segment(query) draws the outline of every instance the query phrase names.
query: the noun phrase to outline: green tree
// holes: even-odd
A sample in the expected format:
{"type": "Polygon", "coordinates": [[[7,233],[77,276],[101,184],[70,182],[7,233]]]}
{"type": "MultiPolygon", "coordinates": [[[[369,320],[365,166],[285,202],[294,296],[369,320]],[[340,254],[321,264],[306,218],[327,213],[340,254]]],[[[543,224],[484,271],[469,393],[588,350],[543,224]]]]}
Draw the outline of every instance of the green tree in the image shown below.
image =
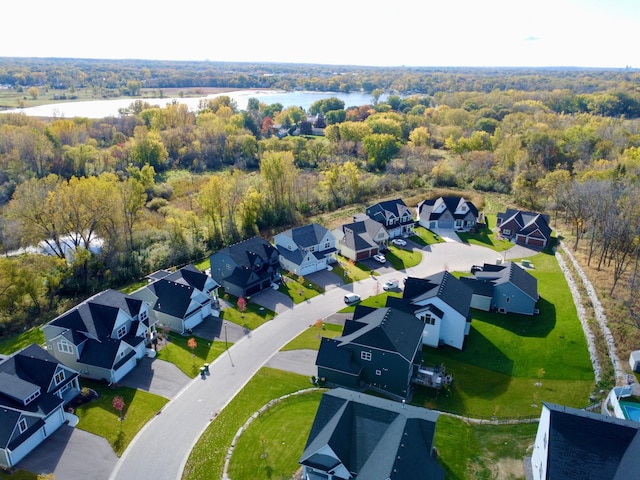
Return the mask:
{"type": "Polygon", "coordinates": [[[294,220],[295,194],[295,182],[297,175],[297,169],[294,163],[294,157],[292,153],[288,152],[265,152],[262,157],[260,163],[260,172],[265,194],[267,206],[267,211],[271,213],[273,221],[277,224],[288,223],[294,220]]]}
{"type": "Polygon", "coordinates": [[[395,136],[387,133],[377,134],[374,133],[365,137],[363,140],[368,157],[368,166],[373,170],[383,170],[389,162],[399,150],[399,144],[395,136]]]}
{"type": "Polygon", "coordinates": [[[167,166],[168,154],[167,150],[162,141],[159,133],[155,131],[150,131],[145,127],[140,126],[135,128],[134,137],[131,141],[130,150],[130,156],[136,166],[142,166],[147,164],[158,170],[162,170],[167,166]]]}

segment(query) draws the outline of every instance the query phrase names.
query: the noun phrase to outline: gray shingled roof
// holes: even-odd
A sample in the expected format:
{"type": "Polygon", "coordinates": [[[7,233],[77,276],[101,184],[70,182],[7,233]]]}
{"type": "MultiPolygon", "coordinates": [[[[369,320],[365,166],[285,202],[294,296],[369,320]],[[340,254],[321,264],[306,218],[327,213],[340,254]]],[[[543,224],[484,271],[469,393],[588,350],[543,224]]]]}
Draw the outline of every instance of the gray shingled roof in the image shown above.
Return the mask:
{"type": "Polygon", "coordinates": [[[466,318],[469,314],[470,307],[473,290],[447,271],[443,271],[427,277],[423,279],[408,277],[405,283],[405,287],[402,298],[415,304],[431,298],[438,297],[447,304],[459,313],[466,318]]]}
{"type": "Polygon", "coordinates": [[[507,262],[501,265],[484,264],[483,269],[474,274],[477,280],[491,281],[495,285],[499,285],[510,282],[528,296],[534,300],[538,300],[537,279],[514,262],[507,262]]]}
{"type": "Polygon", "coordinates": [[[440,480],[444,478],[444,472],[431,455],[436,422],[439,414],[429,410],[344,389],[338,388],[324,393],[319,406],[300,463],[329,471],[342,463],[355,479],[370,480],[440,480]],[[336,456],[321,453],[325,447],[330,448],[336,456]]]}
{"type": "Polygon", "coordinates": [[[603,479],[622,480],[640,478],[640,423],[615,418],[599,414],[544,402],[550,413],[548,459],[548,478],[568,480],[599,480],[603,479]]]}

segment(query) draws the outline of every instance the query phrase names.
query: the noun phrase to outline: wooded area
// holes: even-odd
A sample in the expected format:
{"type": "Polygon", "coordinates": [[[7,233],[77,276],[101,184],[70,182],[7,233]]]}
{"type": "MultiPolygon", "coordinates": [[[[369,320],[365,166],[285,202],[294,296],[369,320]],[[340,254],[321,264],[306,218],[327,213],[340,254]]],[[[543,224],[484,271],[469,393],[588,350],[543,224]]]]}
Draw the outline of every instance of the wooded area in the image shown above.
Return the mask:
{"type": "Polygon", "coordinates": [[[634,70],[488,69],[386,69],[293,65],[270,65],[82,60],[0,59],[0,83],[21,91],[53,89],[69,97],[86,88],[97,98],[131,94],[132,106],[118,116],[101,119],[72,118],[37,119],[18,114],[0,114],[0,242],[4,253],[45,241],[52,256],[6,257],[0,259],[0,334],[54,315],[66,302],[112,286],[117,287],[161,268],[198,260],[225,245],[260,233],[267,238],[292,225],[307,223],[316,215],[390,196],[428,195],[434,187],[508,195],[514,206],[551,213],[555,223],[571,225],[573,247],[586,246],[591,265],[612,271],[608,293],[621,298],[627,316],[637,327],[639,302],[637,274],[640,226],[638,175],[640,171],[640,74],[634,70]],[[261,87],[371,93],[371,104],[347,109],[339,99],[319,100],[309,111],[251,100],[242,112],[228,96],[202,102],[196,112],[177,102],[161,108],[136,97],[140,89],[194,86],[261,87]],[[92,252],[83,247],[100,238],[101,248],[92,252]],[[310,135],[316,128],[324,129],[324,136],[310,135]],[[69,258],[65,243],[77,252],[69,258]]]}

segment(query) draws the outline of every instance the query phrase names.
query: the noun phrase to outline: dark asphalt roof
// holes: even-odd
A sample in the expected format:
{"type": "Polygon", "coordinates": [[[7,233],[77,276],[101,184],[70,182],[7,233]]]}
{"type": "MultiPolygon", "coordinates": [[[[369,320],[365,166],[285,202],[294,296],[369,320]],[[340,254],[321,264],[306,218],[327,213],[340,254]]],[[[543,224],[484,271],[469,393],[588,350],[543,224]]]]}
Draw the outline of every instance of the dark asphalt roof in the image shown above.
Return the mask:
{"type": "Polygon", "coordinates": [[[466,318],[469,314],[471,299],[473,293],[472,288],[462,282],[447,271],[443,271],[422,279],[411,277],[407,278],[402,298],[416,304],[431,298],[438,297],[455,310],[466,318]]]}

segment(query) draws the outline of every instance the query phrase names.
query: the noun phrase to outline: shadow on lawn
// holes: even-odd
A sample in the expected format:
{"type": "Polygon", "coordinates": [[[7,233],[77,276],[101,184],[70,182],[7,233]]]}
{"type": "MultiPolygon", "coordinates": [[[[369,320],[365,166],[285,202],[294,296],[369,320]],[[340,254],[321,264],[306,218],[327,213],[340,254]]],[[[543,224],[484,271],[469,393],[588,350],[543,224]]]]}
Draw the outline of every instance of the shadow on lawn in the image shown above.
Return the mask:
{"type": "Polygon", "coordinates": [[[535,315],[523,315],[507,313],[508,314],[502,314],[495,312],[474,311],[474,319],[502,328],[519,336],[525,337],[546,338],[556,325],[556,309],[554,304],[541,297],[537,303],[539,314],[535,315]]]}

